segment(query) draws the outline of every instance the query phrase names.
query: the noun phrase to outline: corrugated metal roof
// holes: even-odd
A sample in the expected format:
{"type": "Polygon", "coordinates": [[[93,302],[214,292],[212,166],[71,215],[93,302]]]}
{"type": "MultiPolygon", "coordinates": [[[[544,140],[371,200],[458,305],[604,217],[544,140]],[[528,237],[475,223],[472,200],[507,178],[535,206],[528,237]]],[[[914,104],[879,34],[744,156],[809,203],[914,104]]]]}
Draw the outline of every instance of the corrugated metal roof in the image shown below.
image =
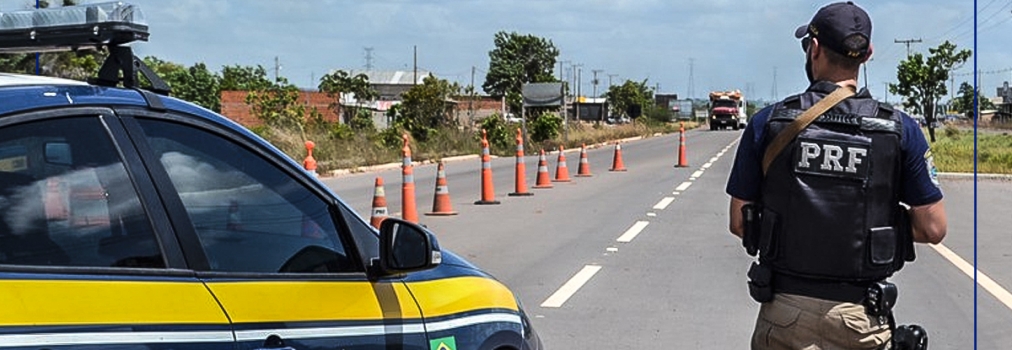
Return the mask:
{"type": "MultiPolygon", "coordinates": [[[[360,74],[366,74],[371,84],[411,85],[413,85],[414,71],[390,71],[368,70],[354,70],[349,72],[349,75],[354,76],[360,74]]],[[[418,79],[417,83],[422,83],[424,78],[428,76],[431,72],[422,70],[419,70],[417,74],[418,79]]]]}

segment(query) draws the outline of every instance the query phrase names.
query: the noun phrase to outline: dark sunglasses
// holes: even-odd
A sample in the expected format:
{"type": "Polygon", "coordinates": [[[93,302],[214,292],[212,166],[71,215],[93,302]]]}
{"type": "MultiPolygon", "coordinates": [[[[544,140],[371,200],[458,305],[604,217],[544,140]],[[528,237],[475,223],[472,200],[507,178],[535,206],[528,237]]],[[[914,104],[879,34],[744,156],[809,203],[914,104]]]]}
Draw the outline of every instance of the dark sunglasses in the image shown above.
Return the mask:
{"type": "Polygon", "coordinates": [[[810,46],[812,40],[810,36],[806,36],[801,40],[801,44],[803,51],[807,53],[810,46]]]}

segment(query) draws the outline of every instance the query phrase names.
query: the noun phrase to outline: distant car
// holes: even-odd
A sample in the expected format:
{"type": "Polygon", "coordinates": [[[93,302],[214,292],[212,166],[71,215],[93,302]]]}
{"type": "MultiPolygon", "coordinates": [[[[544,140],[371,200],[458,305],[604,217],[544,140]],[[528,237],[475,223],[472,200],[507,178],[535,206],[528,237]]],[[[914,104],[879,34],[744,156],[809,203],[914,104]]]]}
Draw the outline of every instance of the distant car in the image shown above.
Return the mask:
{"type": "Polygon", "coordinates": [[[507,122],[512,123],[519,123],[523,122],[523,119],[514,115],[513,113],[507,113],[505,119],[507,122]]]}

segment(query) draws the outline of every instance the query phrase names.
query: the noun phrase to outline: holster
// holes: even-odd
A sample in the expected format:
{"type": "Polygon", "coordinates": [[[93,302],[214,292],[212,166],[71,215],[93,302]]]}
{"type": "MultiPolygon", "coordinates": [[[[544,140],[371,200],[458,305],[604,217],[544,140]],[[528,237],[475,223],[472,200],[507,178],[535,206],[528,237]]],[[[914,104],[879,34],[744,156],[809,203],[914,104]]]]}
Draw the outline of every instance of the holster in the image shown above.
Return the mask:
{"type": "Polygon", "coordinates": [[[768,302],[774,300],[774,295],[772,283],[773,274],[770,268],[757,262],[753,262],[747,274],[749,279],[748,283],[749,293],[752,298],[756,301],[762,303],[768,302]]]}
{"type": "Polygon", "coordinates": [[[898,266],[896,270],[902,267],[904,262],[913,262],[916,258],[911,221],[909,212],[904,206],[898,206],[895,220],[895,226],[899,241],[897,246],[898,248],[897,256],[902,258],[902,260],[897,259],[898,266]]]}
{"type": "Polygon", "coordinates": [[[742,243],[747,253],[751,256],[756,256],[758,252],[760,244],[761,220],[761,205],[756,203],[750,203],[745,205],[741,208],[744,225],[744,231],[742,239],[742,243]]]}
{"type": "Polygon", "coordinates": [[[894,327],[892,339],[892,350],[928,350],[928,338],[927,331],[922,327],[918,325],[902,325],[904,326],[894,327]]]}

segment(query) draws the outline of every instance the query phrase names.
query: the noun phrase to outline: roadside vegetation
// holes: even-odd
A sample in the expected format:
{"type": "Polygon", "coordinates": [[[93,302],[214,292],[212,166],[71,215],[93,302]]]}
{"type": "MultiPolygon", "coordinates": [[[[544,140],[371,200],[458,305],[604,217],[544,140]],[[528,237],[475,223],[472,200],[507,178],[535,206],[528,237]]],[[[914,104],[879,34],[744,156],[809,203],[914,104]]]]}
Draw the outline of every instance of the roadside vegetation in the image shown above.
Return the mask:
{"type": "MultiPolygon", "coordinates": [[[[950,124],[946,126],[942,132],[935,136],[939,136],[931,146],[936,167],[942,172],[953,172],[972,173],[974,169],[974,132],[972,128],[959,127],[950,124]]],[[[1012,125],[999,125],[983,129],[978,127],[977,144],[977,172],[983,174],[1012,174],[1012,125]]]]}

